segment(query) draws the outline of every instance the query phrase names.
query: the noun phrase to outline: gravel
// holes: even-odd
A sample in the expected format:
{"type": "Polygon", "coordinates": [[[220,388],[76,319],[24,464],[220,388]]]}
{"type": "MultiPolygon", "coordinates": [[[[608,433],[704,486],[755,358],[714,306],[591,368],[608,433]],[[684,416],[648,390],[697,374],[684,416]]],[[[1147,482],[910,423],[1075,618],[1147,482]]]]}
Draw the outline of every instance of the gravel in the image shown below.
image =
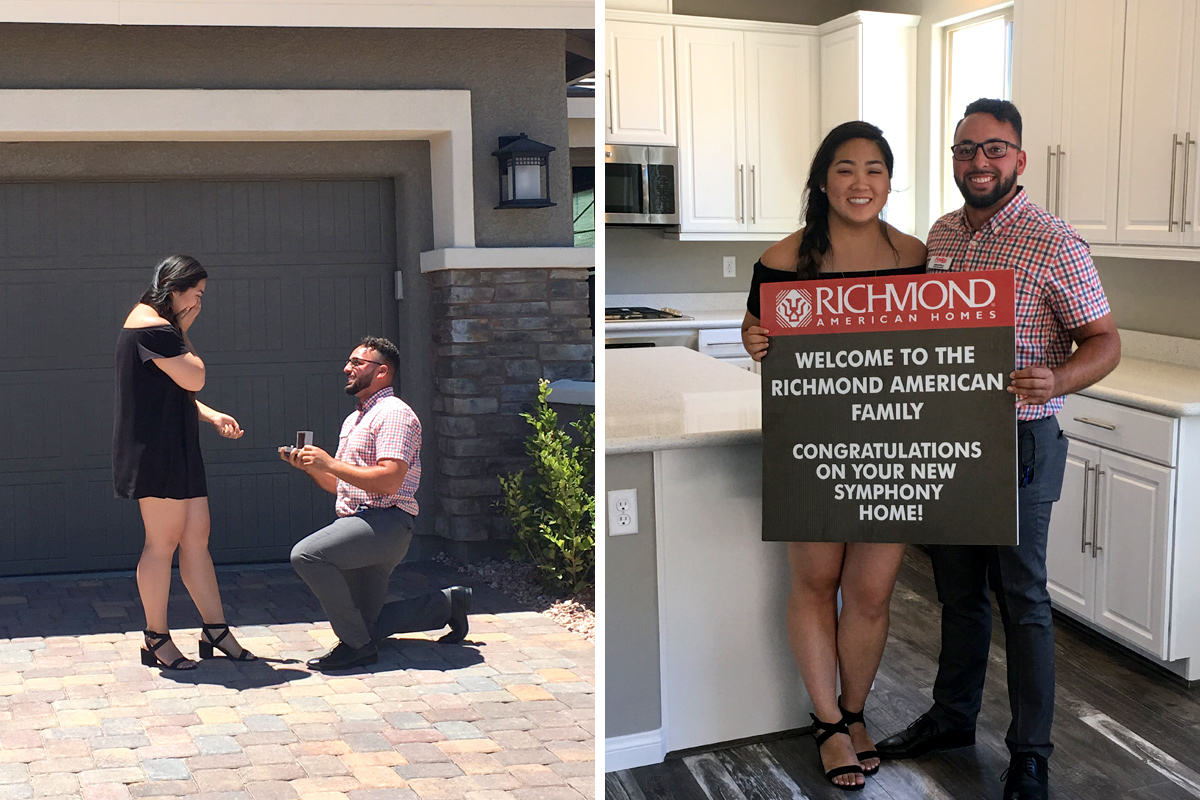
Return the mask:
{"type": "Polygon", "coordinates": [[[535,571],[531,565],[510,560],[485,559],[477,563],[464,565],[442,553],[435,556],[435,560],[454,568],[459,572],[508,596],[532,610],[538,611],[561,626],[591,642],[595,641],[595,608],[594,595],[572,595],[565,597],[555,597],[545,592],[534,579],[535,571]]]}

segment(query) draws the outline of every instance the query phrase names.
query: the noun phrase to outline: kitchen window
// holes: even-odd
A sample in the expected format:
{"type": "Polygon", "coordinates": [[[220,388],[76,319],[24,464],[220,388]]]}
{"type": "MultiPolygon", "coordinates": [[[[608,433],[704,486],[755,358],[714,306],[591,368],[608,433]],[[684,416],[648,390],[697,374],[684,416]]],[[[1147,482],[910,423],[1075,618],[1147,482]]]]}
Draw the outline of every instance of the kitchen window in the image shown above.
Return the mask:
{"type": "Polygon", "coordinates": [[[1012,50],[1012,10],[1010,6],[1001,11],[979,15],[945,25],[942,45],[944,53],[942,131],[941,157],[935,162],[941,169],[942,203],[941,214],[962,206],[962,196],[954,182],[948,149],[953,143],[954,130],[966,106],[980,97],[1011,99],[1012,50]]]}

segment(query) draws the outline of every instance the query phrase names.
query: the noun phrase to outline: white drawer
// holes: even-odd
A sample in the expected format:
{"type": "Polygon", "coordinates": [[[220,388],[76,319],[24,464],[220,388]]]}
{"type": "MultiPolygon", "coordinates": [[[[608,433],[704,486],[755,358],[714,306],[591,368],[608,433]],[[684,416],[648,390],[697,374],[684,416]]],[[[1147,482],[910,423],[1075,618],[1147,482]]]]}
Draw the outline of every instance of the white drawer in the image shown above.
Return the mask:
{"type": "Polygon", "coordinates": [[[727,359],[734,359],[749,358],[741,339],[741,332],[740,328],[699,329],[699,352],[716,358],[727,359]]]}
{"type": "Polygon", "coordinates": [[[1061,426],[1068,436],[1169,466],[1176,466],[1176,419],[1079,395],[1069,395],[1058,418],[1061,426]]]}

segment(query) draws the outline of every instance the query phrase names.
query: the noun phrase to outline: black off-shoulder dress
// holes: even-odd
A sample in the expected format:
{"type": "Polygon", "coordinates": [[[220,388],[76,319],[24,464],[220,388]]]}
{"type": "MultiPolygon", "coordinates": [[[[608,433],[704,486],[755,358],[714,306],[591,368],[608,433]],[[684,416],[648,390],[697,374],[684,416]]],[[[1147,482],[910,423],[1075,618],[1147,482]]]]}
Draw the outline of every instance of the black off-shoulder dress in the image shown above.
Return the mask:
{"type": "Polygon", "coordinates": [[[194,395],[178,385],[154,363],[153,359],[175,357],[187,352],[181,333],[169,325],[135,329],[123,328],[117,341],[113,447],[113,474],[115,495],[125,498],[153,497],[183,499],[208,496],[199,439],[199,420],[194,395]]]}
{"type": "MultiPolygon", "coordinates": [[[[760,287],[763,283],[797,281],[801,279],[796,271],[788,270],[778,270],[764,266],[760,260],[756,262],[753,268],[752,282],[747,302],[747,310],[755,317],[761,319],[760,287]]],[[[849,278],[878,277],[896,275],[923,274],[926,270],[925,264],[908,267],[848,272],[821,272],[818,280],[849,278]]]]}

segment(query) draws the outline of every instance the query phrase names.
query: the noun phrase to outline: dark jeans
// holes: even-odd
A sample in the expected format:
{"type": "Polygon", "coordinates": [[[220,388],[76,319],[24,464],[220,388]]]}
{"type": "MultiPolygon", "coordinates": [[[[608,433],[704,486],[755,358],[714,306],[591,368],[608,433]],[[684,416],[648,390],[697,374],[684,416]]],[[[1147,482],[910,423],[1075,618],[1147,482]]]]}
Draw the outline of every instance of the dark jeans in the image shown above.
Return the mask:
{"type": "Polygon", "coordinates": [[[407,552],[412,536],[413,516],[398,508],[364,510],[339,519],[298,542],[291,551],[291,564],[319,600],[338,638],[351,647],[363,647],[371,641],[395,633],[435,630],[445,626],[450,618],[449,590],[445,590],[385,604],[391,574],[407,552]]]}
{"type": "Polygon", "coordinates": [[[934,705],[929,714],[944,729],[974,729],[980,709],[991,638],[992,617],[989,588],[994,590],[1005,629],[1009,700],[1013,717],[1005,739],[1011,753],[1030,752],[1049,758],[1053,748],[1050,737],[1054,706],[1054,636],[1050,599],[1046,585],[1046,544],[1052,504],[1060,497],[1068,445],[1054,416],[1018,425],[1019,477],[1029,476],[1029,484],[1018,489],[1019,544],[1015,546],[938,545],[929,547],[942,614],[939,665],[933,693],[934,705]]]}

